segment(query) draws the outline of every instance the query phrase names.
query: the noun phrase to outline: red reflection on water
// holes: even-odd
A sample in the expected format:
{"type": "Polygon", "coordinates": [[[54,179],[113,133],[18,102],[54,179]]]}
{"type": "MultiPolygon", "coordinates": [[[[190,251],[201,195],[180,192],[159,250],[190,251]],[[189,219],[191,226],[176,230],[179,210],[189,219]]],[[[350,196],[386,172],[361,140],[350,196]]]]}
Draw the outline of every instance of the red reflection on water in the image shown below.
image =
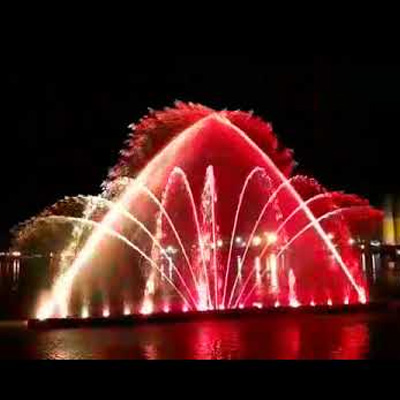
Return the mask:
{"type": "Polygon", "coordinates": [[[338,349],[332,353],[332,359],[344,359],[348,360],[353,359],[362,359],[368,346],[369,333],[365,324],[358,324],[342,328],[341,333],[341,340],[340,345],[338,349]]]}

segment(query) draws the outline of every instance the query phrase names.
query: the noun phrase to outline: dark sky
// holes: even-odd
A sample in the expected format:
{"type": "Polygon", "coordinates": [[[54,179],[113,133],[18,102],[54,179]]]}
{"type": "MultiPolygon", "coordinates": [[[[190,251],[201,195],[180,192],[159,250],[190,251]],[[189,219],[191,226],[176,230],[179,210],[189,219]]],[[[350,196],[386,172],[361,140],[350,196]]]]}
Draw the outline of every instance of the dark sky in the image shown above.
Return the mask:
{"type": "Polygon", "coordinates": [[[1,77],[2,114],[0,144],[0,156],[2,197],[0,212],[0,248],[8,245],[8,230],[15,224],[33,215],[65,195],[97,193],[107,171],[117,160],[118,153],[128,133],[127,124],[136,121],[147,112],[147,107],[160,108],[172,104],[175,99],[197,102],[219,109],[250,109],[273,124],[275,130],[282,142],[295,150],[295,158],[299,163],[298,172],[312,175],[330,189],[341,189],[368,197],[375,204],[380,205],[384,193],[399,191],[399,167],[396,137],[399,133],[398,120],[400,105],[400,63],[379,58],[379,60],[343,57],[308,57],[272,61],[265,56],[163,56],[143,57],[133,60],[117,59],[94,63],[40,60],[32,59],[27,63],[22,62],[1,77]]]}

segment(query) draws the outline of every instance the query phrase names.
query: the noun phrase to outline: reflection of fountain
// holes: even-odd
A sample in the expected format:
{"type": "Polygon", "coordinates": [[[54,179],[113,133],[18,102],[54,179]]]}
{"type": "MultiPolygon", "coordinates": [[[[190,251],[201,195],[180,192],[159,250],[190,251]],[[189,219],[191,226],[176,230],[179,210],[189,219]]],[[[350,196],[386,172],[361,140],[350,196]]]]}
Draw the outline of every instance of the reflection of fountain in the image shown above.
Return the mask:
{"type": "MultiPolygon", "coordinates": [[[[96,263],[110,263],[128,253],[127,248],[134,250],[145,262],[131,290],[142,295],[139,301],[129,303],[129,313],[140,312],[144,314],[165,311],[241,308],[255,304],[261,307],[292,306],[367,302],[368,295],[355,248],[349,244],[352,222],[361,215],[376,216],[366,201],[340,193],[329,193],[311,179],[299,176],[289,177],[292,161],[290,154],[279,146],[269,126],[245,113],[217,112],[197,106],[178,105],[177,109],[165,111],[151,121],[143,120],[142,127],[147,136],[163,119],[163,129],[171,129],[170,135],[160,136],[164,141],[133,180],[128,180],[126,188],[117,201],[91,197],[110,209],[100,223],[87,218],[45,217],[48,222],[83,224],[96,228],[74,262],[55,283],[52,297],[39,311],[39,318],[69,315],[72,288],[99,273],[106,267],[96,267],[96,263]],[[177,115],[184,120],[177,132],[172,128],[177,115]],[[84,271],[89,270],[88,277],[84,279],[84,271]]],[[[123,154],[128,169],[134,147],[123,154]]],[[[123,301],[120,313],[128,313],[123,301]]]]}

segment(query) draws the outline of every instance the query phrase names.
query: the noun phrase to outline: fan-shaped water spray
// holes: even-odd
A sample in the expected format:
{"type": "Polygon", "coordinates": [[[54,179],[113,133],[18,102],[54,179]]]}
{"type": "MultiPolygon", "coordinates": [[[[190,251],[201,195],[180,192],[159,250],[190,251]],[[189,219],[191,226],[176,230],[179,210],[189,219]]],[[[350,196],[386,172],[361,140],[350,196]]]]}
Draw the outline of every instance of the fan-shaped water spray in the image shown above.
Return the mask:
{"type": "MultiPolygon", "coordinates": [[[[353,233],[351,221],[366,212],[372,219],[381,215],[359,198],[335,192],[329,193],[314,181],[304,177],[290,176],[294,164],[291,151],[280,147],[270,125],[247,113],[223,111],[219,112],[198,105],[178,103],[176,108],[152,113],[137,126],[119,163],[110,173],[109,190],[101,199],[90,196],[92,209],[95,201],[108,207],[95,222],[92,210],[83,215],[94,230],[69,268],[63,269],[54,284],[50,298],[39,308],[38,317],[43,318],[79,315],[86,318],[94,312],[87,288],[98,285],[96,278],[112,269],[116,271],[100,287],[109,294],[103,296],[102,315],[162,312],[257,307],[265,307],[365,303],[368,299],[368,289],[360,267],[358,250],[349,243],[353,233]],[[136,299],[114,304],[109,298],[117,297],[119,290],[112,285],[130,281],[126,290],[136,299]],[[113,193],[113,184],[119,179],[126,179],[122,192],[117,198],[113,193]],[[78,287],[85,287],[85,300],[74,305],[73,299],[79,295],[78,287]]],[[[83,220],[68,218],[69,223],[82,224],[83,220]]],[[[49,223],[62,217],[46,217],[49,223]]]]}

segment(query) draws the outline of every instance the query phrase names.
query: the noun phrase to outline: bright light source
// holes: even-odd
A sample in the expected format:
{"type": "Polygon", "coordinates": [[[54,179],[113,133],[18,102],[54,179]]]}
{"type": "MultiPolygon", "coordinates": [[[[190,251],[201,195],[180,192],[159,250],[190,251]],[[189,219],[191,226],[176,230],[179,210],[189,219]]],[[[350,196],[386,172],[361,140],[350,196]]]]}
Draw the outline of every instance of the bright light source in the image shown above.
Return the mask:
{"type": "Polygon", "coordinates": [[[253,307],[260,309],[262,309],[263,305],[262,307],[262,303],[253,303],[253,307]]]}
{"type": "Polygon", "coordinates": [[[242,237],[238,236],[235,238],[236,245],[237,244],[241,244],[243,240],[242,237]]]}
{"type": "Polygon", "coordinates": [[[253,244],[254,246],[258,246],[262,243],[262,239],[258,236],[255,236],[253,239],[253,244]]]}
{"type": "Polygon", "coordinates": [[[314,307],[315,305],[315,303],[313,299],[312,301],[311,299],[310,306],[314,307]]]}
{"type": "Polygon", "coordinates": [[[131,314],[131,311],[129,306],[127,304],[124,308],[124,315],[126,316],[131,314]]]}
{"type": "Polygon", "coordinates": [[[382,244],[380,242],[375,240],[376,241],[371,241],[371,245],[375,247],[378,247],[382,244]]]}
{"type": "Polygon", "coordinates": [[[365,304],[367,303],[367,299],[365,293],[365,291],[361,289],[359,290],[361,290],[361,294],[359,296],[359,300],[361,304],[365,304]]]}
{"type": "Polygon", "coordinates": [[[168,246],[166,249],[166,252],[170,254],[174,254],[178,251],[172,246],[168,246]]]}
{"type": "Polygon", "coordinates": [[[277,238],[278,239],[276,234],[272,232],[265,232],[266,239],[268,244],[273,244],[277,242],[277,238]]]}
{"type": "Polygon", "coordinates": [[[89,311],[87,306],[85,306],[83,308],[82,307],[81,318],[85,319],[89,317],[89,311]]]}
{"type": "Polygon", "coordinates": [[[298,299],[293,298],[291,299],[290,300],[290,304],[289,302],[290,307],[294,308],[298,308],[300,305],[300,303],[296,300],[298,299]]]}
{"type": "Polygon", "coordinates": [[[21,256],[21,253],[19,251],[15,251],[11,253],[13,255],[11,256],[17,257],[21,256]]]}
{"type": "Polygon", "coordinates": [[[345,297],[344,302],[345,305],[348,305],[349,303],[349,298],[347,297],[345,297]]]}
{"type": "Polygon", "coordinates": [[[170,307],[167,305],[166,304],[163,308],[163,312],[165,313],[169,313],[170,311],[170,307]]]}
{"type": "Polygon", "coordinates": [[[334,234],[332,233],[328,233],[327,235],[330,240],[333,240],[334,236],[334,234]]]}
{"type": "Polygon", "coordinates": [[[239,309],[243,309],[244,308],[244,304],[240,304],[239,307],[239,309]]]}
{"type": "Polygon", "coordinates": [[[360,248],[364,250],[365,249],[365,245],[363,243],[360,247],[362,247],[360,248]]]}
{"type": "Polygon", "coordinates": [[[223,241],[220,239],[218,239],[217,241],[217,245],[220,249],[223,245],[223,241]]]}
{"type": "Polygon", "coordinates": [[[332,300],[333,299],[328,299],[327,304],[328,306],[332,306],[333,305],[332,300]]]}
{"type": "Polygon", "coordinates": [[[277,301],[274,303],[274,307],[276,308],[280,307],[280,303],[281,302],[277,301]]]}
{"type": "Polygon", "coordinates": [[[153,309],[154,307],[152,301],[148,299],[146,299],[143,304],[141,308],[140,313],[143,315],[149,315],[153,313],[153,309]]]}
{"type": "Polygon", "coordinates": [[[184,312],[188,312],[188,306],[186,304],[182,307],[182,311],[184,312]]]}
{"type": "Polygon", "coordinates": [[[348,242],[350,245],[354,245],[355,244],[355,240],[352,238],[350,238],[348,242]]]}
{"type": "Polygon", "coordinates": [[[110,310],[107,308],[106,307],[103,311],[103,317],[108,318],[110,315],[110,310]]]}

